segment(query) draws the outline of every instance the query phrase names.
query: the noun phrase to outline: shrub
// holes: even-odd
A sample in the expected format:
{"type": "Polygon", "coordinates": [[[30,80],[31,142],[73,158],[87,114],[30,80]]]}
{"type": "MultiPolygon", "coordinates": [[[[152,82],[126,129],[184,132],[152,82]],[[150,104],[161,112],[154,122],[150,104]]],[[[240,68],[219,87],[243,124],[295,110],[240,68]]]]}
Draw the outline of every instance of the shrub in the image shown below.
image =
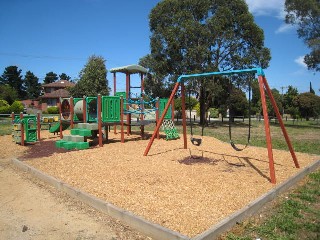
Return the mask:
{"type": "Polygon", "coordinates": [[[10,106],[6,100],[0,100],[0,107],[6,106],[10,106]]]}
{"type": "Polygon", "coordinates": [[[59,108],[56,106],[52,106],[54,107],[48,107],[47,110],[48,114],[59,114],[59,108]]]}
{"type": "Polygon", "coordinates": [[[213,118],[218,118],[219,116],[219,110],[215,108],[211,108],[209,109],[210,115],[210,117],[213,118]]]}
{"type": "Polygon", "coordinates": [[[0,114],[10,114],[11,113],[11,109],[10,106],[1,106],[0,109],[0,114]]]}
{"type": "Polygon", "coordinates": [[[23,112],[24,108],[24,105],[19,101],[14,101],[11,106],[10,109],[11,107],[11,112],[18,113],[23,112]]]}

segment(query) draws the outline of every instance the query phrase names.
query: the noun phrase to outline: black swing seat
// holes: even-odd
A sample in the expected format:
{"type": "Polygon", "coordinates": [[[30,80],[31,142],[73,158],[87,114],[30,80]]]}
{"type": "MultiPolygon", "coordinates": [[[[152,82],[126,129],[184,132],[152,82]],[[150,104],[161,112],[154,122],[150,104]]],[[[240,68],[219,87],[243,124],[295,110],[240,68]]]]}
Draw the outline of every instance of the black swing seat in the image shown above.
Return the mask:
{"type": "Polygon", "coordinates": [[[247,144],[242,148],[238,148],[232,140],[231,139],[230,143],[233,149],[237,151],[243,151],[246,147],[247,149],[248,144],[247,144]]]}
{"type": "Polygon", "coordinates": [[[202,139],[201,138],[197,138],[191,137],[190,140],[192,144],[196,146],[200,146],[202,142],[202,139]]]}

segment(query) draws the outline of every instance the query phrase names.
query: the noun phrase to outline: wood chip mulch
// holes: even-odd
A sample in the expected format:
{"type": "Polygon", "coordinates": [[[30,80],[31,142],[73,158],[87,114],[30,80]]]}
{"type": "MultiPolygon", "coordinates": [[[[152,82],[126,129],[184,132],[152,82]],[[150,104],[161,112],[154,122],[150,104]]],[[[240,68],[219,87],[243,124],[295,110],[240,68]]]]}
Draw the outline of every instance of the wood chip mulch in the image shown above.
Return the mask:
{"type": "MultiPolygon", "coordinates": [[[[267,148],[249,147],[241,152],[234,151],[230,145],[210,137],[203,137],[203,143],[199,148],[188,143],[190,149],[183,149],[183,139],[168,141],[163,139],[155,140],[148,157],[142,156],[149,140],[141,140],[136,134],[126,138],[126,143],[120,144],[120,134],[109,133],[110,143],[100,148],[96,146],[87,150],[75,151],[67,151],[55,149],[54,141],[60,139],[43,131],[42,136],[44,141],[23,147],[12,142],[9,135],[0,137],[0,154],[6,157],[13,156],[19,157],[32,166],[69,184],[74,186],[126,210],[130,211],[151,221],[191,237],[203,232],[229,215],[242,208],[274,187],[269,181],[269,170],[267,148]]],[[[274,150],[274,155],[276,174],[278,184],[282,182],[300,170],[295,168],[289,151],[274,150]]],[[[309,165],[314,161],[319,159],[319,156],[300,153],[296,153],[301,169],[309,165]]]]}

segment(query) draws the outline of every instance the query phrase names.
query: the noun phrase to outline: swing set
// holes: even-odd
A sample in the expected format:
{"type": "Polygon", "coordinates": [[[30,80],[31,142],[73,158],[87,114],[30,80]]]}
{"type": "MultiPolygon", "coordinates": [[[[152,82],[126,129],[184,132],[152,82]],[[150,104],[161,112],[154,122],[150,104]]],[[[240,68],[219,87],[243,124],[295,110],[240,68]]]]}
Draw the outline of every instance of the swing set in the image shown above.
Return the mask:
{"type": "MultiPolygon", "coordinates": [[[[276,182],[273,154],[272,143],[270,131],[270,126],[267,108],[266,99],[266,93],[267,93],[275,112],[290,152],[294,163],[296,168],[300,167],[296,156],[290,140],[281,117],[279,110],[272,93],[262,68],[252,68],[250,69],[234,70],[218,72],[210,72],[198,74],[194,74],[184,75],[179,76],[172,91],[169,99],[160,118],[159,123],[154,130],[154,131],[144,152],[144,156],[147,156],[157,135],[158,132],[167,112],[173,100],[175,95],[181,86],[182,117],[183,137],[184,149],[187,149],[187,129],[186,114],[185,112],[186,108],[185,89],[184,80],[188,79],[192,79],[202,77],[206,77],[222,75],[224,76],[241,74],[250,73],[255,73],[258,77],[259,87],[263,112],[266,139],[269,162],[269,166],[270,178],[271,183],[275,184],[276,182]]],[[[229,130],[230,144],[236,151],[240,151],[247,147],[250,140],[250,129],[251,119],[249,119],[249,125],[248,142],[245,147],[241,149],[235,145],[236,144],[232,141],[230,115],[229,117],[229,130]]],[[[201,145],[202,139],[193,137],[192,128],[191,129],[191,140],[192,144],[197,145],[201,145]]],[[[249,106],[250,104],[250,98],[249,100],[249,106]]],[[[249,88],[250,91],[250,85],[249,88]]],[[[203,133],[203,127],[202,130],[203,133]]]]}

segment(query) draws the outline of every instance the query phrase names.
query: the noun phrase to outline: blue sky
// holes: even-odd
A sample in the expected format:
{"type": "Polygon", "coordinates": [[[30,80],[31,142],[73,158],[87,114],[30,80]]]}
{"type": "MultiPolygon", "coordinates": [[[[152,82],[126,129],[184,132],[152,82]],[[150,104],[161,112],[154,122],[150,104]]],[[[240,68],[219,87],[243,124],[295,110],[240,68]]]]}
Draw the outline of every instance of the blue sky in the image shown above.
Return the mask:
{"type": "MultiPolygon", "coordinates": [[[[77,78],[80,71],[84,66],[89,56],[93,54],[103,56],[106,60],[107,69],[120,66],[138,63],[139,59],[149,53],[149,36],[148,15],[152,9],[160,0],[76,0],[0,0],[0,7],[1,11],[0,18],[0,75],[4,70],[6,66],[15,65],[22,69],[23,74],[30,69],[42,81],[46,73],[52,71],[58,74],[64,72],[73,78],[77,78]]],[[[265,70],[266,76],[270,86],[281,91],[281,87],[292,85],[298,88],[299,92],[309,91],[309,84],[310,80],[317,94],[320,88],[319,73],[314,73],[308,70],[301,60],[308,50],[297,36],[295,28],[284,24],[284,0],[246,0],[249,6],[250,11],[254,14],[256,22],[265,32],[265,46],[271,49],[272,57],[269,68],[265,70]]],[[[124,76],[118,75],[118,90],[124,89],[124,76]]],[[[111,86],[112,75],[108,72],[109,85],[111,86]]]]}

